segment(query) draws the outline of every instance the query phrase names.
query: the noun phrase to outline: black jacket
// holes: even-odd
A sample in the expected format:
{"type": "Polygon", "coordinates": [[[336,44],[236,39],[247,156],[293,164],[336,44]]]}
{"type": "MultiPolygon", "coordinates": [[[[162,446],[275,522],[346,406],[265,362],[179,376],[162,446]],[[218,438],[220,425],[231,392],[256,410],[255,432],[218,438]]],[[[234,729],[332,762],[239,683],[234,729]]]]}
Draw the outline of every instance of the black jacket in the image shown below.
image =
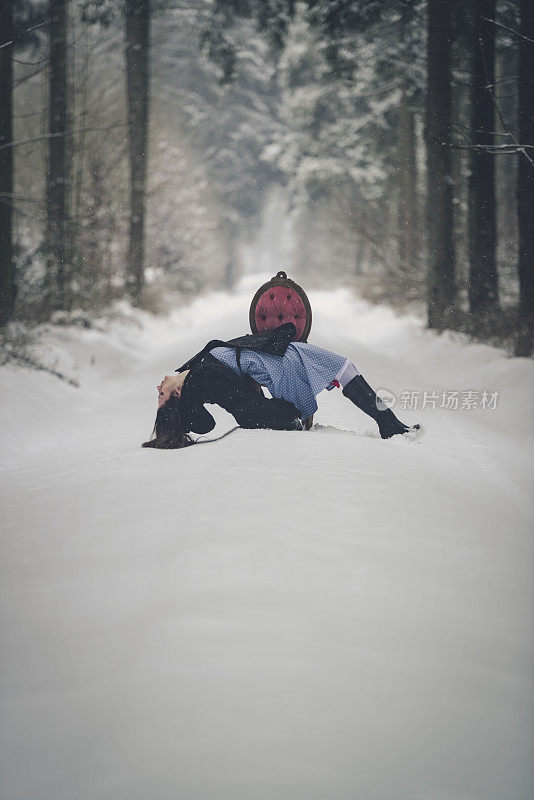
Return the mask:
{"type": "Polygon", "coordinates": [[[203,349],[175,371],[191,370],[182,385],[181,400],[181,410],[186,430],[202,434],[211,431],[215,425],[213,417],[204,407],[204,403],[213,403],[219,405],[232,414],[240,426],[246,428],[267,428],[283,430],[299,429],[299,410],[291,403],[282,399],[269,399],[255,389],[249,379],[235,372],[210,354],[211,349],[222,346],[235,348],[237,352],[237,362],[240,369],[240,351],[245,348],[283,357],[297,330],[292,323],[286,323],[273,331],[259,334],[248,334],[229,341],[211,340],[203,349]]]}
{"type": "Polygon", "coordinates": [[[182,387],[180,409],[185,430],[201,434],[207,433],[214,428],[215,422],[212,416],[204,407],[204,403],[215,403],[233,415],[239,425],[245,428],[267,428],[281,430],[291,430],[300,429],[299,412],[293,404],[283,399],[267,399],[262,392],[256,390],[248,379],[238,374],[207,352],[201,360],[192,365],[182,387]]]}
{"type": "Polygon", "coordinates": [[[236,349],[238,366],[240,366],[240,351],[245,348],[278,356],[283,356],[296,333],[296,326],[292,323],[285,323],[274,330],[256,334],[248,334],[228,341],[212,340],[206,344],[203,349],[175,371],[180,372],[191,368],[202,361],[205,356],[213,349],[219,347],[230,347],[236,349]]]}

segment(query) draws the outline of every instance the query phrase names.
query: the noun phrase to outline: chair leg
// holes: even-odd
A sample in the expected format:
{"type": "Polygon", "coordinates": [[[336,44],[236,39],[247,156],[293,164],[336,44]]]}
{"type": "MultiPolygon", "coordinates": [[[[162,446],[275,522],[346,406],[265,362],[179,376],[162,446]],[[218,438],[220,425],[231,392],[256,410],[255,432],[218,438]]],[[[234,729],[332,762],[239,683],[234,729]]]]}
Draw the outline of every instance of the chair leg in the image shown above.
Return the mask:
{"type": "Polygon", "coordinates": [[[303,420],[303,430],[310,430],[313,426],[313,418],[313,414],[305,420],[303,420]]]}

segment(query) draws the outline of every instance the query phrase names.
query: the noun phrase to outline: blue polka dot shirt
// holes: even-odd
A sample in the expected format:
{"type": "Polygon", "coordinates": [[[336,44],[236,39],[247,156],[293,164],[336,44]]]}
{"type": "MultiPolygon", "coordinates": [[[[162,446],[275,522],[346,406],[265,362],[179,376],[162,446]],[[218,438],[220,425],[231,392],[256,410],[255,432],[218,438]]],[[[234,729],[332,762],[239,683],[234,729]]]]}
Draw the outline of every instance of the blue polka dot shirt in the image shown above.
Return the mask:
{"type": "MultiPolygon", "coordinates": [[[[241,368],[243,372],[268,389],[272,397],[284,399],[294,404],[299,411],[302,419],[306,419],[317,410],[316,396],[334,379],[346,362],[344,357],[307,343],[295,342],[288,346],[285,356],[281,357],[246,349],[241,350],[241,368]]],[[[235,348],[219,347],[210,351],[212,355],[235,371],[239,372],[235,348]]]]}

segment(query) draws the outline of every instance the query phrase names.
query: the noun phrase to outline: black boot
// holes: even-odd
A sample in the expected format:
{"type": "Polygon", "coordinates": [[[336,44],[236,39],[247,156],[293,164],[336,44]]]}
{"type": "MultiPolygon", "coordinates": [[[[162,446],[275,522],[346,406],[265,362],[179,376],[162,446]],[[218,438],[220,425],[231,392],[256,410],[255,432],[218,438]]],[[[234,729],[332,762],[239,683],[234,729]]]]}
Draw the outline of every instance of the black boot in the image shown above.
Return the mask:
{"type": "Polygon", "coordinates": [[[385,405],[365,380],[362,375],[356,375],[343,389],[343,394],[355,404],[360,409],[370,416],[377,422],[382,439],[387,439],[396,434],[402,434],[408,431],[410,428],[400,421],[389,408],[385,407],[385,405]]]}

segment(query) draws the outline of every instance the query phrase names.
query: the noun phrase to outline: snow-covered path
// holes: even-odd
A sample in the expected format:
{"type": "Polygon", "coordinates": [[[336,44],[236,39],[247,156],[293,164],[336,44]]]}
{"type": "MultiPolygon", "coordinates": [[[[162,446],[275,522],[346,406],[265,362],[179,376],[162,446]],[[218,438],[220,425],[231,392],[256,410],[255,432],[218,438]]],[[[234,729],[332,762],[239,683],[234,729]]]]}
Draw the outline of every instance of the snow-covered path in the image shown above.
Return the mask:
{"type": "MultiPolygon", "coordinates": [[[[534,795],[533,475],[534,457],[534,364],[452,336],[435,337],[416,321],[354,300],[344,291],[311,294],[314,323],[311,341],[353,358],[372,385],[395,392],[438,392],[437,408],[398,412],[408,422],[422,421],[428,433],[420,442],[380,441],[371,422],[338,392],[323,392],[313,432],[237,431],[218,441],[176,452],[140,449],[153,424],[156,382],[210,339],[246,332],[249,297],[264,276],[255,276],[235,296],[212,295],[162,321],[146,317],[144,327],[110,332],[53,330],[45,341],[70,357],[82,384],[78,390],[46,374],[8,367],[0,371],[2,427],[1,784],[1,800],[499,800],[530,800],[534,795]],[[495,409],[440,409],[441,391],[500,392],[495,409]]],[[[235,423],[217,408],[215,437],[235,423]]]]}

